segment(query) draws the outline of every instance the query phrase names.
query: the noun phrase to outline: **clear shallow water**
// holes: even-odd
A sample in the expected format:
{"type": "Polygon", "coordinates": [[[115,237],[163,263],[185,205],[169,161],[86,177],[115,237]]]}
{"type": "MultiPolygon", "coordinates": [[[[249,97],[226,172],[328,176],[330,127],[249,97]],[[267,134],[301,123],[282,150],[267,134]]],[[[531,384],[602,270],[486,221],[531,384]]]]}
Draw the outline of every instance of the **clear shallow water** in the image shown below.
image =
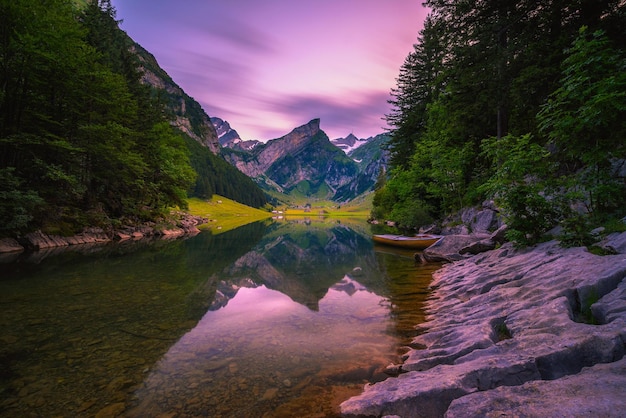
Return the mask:
{"type": "Polygon", "coordinates": [[[93,416],[100,412],[138,417],[154,416],[271,417],[312,416],[323,417],[337,415],[339,403],[362,390],[364,384],[385,378],[384,367],[398,361],[413,333],[413,326],[423,320],[421,308],[434,266],[416,266],[410,254],[372,247],[367,224],[348,226],[330,220],[315,222],[253,224],[213,237],[209,232],[184,240],[101,248],[91,255],[65,253],[0,265],[0,300],[3,312],[0,321],[0,416],[93,416]]]}

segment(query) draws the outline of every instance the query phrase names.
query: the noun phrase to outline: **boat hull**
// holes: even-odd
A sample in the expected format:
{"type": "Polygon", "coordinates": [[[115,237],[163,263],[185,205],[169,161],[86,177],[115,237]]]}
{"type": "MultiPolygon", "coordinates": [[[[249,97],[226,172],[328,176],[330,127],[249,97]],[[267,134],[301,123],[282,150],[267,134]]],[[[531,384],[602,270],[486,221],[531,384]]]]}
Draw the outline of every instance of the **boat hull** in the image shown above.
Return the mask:
{"type": "Polygon", "coordinates": [[[409,237],[397,235],[386,234],[384,235],[374,235],[373,238],[374,242],[381,244],[403,248],[414,249],[425,249],[437,242],[442,237],[431,235],[420,235],[412,237],[409,237]]]}

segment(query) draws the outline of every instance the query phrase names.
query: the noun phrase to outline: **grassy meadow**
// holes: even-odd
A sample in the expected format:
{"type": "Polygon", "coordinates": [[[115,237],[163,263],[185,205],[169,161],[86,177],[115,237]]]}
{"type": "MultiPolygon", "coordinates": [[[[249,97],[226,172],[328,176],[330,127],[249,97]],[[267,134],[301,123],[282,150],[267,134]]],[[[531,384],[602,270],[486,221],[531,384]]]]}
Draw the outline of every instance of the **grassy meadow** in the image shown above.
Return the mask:
{"type": "Polygon", "coordinates": [[[343,205],[330,201],[315,201],[310,204],[310,208],[305,209],[306,202],[300,206],[290,206],[284,205],[274,208],[274,212],[250,207],[221,196],[215,194],[209,201],[197,198],[191,198],[187,200],[189,207],[187,211],[194,216],[201,216],[209,219],[208,224],[201,225],[200,229],[209,229],[215,234],[225,232],[250,223],[274,217],[295,218],[311,218],[315,217],[334,218],[340,218],[344,224],[354,217],[361,221],[370,215],[373,193],[358,198],[353,201],[343,205]]]}

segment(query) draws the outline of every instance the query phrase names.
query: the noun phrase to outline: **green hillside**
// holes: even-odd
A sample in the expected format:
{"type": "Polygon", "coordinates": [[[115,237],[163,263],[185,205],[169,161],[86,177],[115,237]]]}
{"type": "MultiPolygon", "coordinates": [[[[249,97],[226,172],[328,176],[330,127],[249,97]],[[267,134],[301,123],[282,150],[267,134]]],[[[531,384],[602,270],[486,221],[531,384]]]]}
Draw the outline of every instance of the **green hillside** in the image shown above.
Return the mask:
{"type": "Polygon", "coordinates": [[[185,207],[189,189],[202,197],[218,192],[255,206],[263,206],[266,197],[251,181],[225,162],[188,142],[179,130],[172,128],[172,112],[166,109],[167,102],[141,81],[140,59],[133,51],[134,42],[119,29],[114,10],[109,1],[90,2],[79,9],[73,3],[62,0],[52,0],[45,2],[0,2],[3,35],[0,39],[0,55],[2,59],[0,109],[0,235],[15,235],[36,229],[53,230],[58,233],[71,234],[87,226],[111,227],[123,223],[136,223],[163,218],[174,207],[185,207]]]}
{"type": "Polygon", "coordinates": [[[188,200],[188,212],[193,215],[200,216],[209,219],[208,224],[203,225],[202,228],[209,228],[215,234],[225,232],[250,223],[270,218],[273,213],[263,210],[255,209],[219,195],[213,195],[211,199],[207,200],[196,198],[192,198],[188,200]]]}

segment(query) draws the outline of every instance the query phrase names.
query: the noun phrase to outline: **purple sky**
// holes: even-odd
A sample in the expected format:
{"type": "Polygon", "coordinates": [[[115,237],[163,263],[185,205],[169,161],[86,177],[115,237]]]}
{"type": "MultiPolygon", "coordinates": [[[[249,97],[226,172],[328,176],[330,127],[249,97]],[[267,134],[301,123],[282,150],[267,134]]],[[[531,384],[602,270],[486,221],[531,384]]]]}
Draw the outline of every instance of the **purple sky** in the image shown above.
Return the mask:
{"type": "Polygon", "coordinates": [[[381,133],[386,125],[382,118],[389,110],[388,99],[401,65],[412,48],[427,12],[421,5],[420,0],[118,0],[113,0],[122,29],[157,58],[158,62],[187,93],[198,101],[209,115],[227,120],[243,139],[267,140],[279,137],[314,118],[321,118],[321,128],[332,138],[345,137],[351,132],[361,139],[381,133]]]}

